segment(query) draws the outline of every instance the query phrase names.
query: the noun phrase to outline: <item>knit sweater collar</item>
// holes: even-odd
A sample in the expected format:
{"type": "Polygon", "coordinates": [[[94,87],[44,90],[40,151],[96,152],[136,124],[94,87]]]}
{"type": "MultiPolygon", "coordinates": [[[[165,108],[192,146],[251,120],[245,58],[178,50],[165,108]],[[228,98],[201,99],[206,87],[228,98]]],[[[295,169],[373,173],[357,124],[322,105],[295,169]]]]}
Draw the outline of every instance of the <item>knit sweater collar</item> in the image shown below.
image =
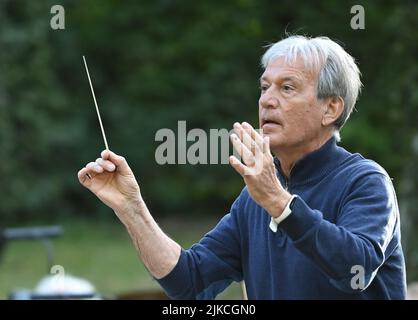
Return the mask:
{"type": "Polygon", "coordinates": [[[349,152],[342,148],[337,146],[335,137],[332,137],[323,145],[319,149],[307,154],[296,162],[290,173],[289,178],[286,178],[282,171],[279,159],[275,157],[274,162],[280,178],[285,182],[287,186],[292,185],[297,185],[311,183],[321,179],[327,175],[344,161],[350,154],[349,152]]]}

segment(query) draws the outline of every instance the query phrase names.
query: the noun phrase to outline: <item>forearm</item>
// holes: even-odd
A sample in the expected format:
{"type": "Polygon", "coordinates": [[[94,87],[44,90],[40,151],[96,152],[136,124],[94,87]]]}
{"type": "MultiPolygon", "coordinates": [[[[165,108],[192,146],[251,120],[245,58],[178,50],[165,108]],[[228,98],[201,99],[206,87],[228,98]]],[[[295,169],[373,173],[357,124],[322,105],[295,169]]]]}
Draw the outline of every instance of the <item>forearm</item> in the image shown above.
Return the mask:
{"type": "Polygon", "coordinates": [[[378,229],[386,229],[383,222],[379,221],[379,217],[375,217],[372,223],[370,219],[364,219],[361,213],[356,214],[356,220],[349,224],[351,230],[343,225],[337,225],[324,219],[320,211],[309,208],[305,202],[299,198],[295,203],[291,215],[279,224],[281,228],[294,242],[295,247],[299,249],[302,253],[311,258],[315,265],[331,278],[336,286],[343,289],[351,290],[350,281],[353,276],[352,271],[352,267],[357,265],[362,267],[364,271],[364,281],[367,286],[373,278],[376,270],[382,264],[387,243],[385,236],[390,238],[390,234],[385,235],[378,229]],[[357,220],[360,225],[355,225],[357,220]]]}
{"type": "Polygon", "coordinates": [[[164,233],[153,218],[144,202],[142,202],[131,206],[126,212],[121,213],[115,212],[127,229],[128,232],[141,259],[146,267],[156,279],[161,279],[171,272],[176,265],[179,259],[181,251],[181,247],[164,233]]]}

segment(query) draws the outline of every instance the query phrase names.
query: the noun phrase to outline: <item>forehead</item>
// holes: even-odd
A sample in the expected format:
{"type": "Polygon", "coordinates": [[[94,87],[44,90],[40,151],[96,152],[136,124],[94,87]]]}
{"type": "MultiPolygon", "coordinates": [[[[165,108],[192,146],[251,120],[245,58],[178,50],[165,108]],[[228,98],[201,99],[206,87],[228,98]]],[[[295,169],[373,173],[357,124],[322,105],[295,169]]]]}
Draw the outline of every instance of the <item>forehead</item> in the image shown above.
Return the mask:
{"type": "Polygon", "coordinates": [[[297,80],[310,81],[314,81],[317,77],[317,73],[312,70],[312,68],[307,67],[302,59],[299,57],[292,61],[288,61],[283,57],[279,57],[277,58],[273,58],[268,64],[261,77],[261,80],[266,80],[274,82],[286,78],[294,78],[297,80]]]}

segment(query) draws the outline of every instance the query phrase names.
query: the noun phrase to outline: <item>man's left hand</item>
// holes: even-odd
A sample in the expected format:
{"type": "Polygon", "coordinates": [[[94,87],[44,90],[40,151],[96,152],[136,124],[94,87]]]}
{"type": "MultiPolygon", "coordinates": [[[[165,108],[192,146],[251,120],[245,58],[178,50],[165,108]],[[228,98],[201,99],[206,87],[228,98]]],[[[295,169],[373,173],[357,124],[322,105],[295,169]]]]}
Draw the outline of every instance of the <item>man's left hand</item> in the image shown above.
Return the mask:
{"type": "Polygon", "coordinates": [[[231,141],[243,161],[238,160],[235,156],[230,156],[229,161],[232,167],[242,176],[252,198],[269,213],[272,217],[276,218],[281,215],[291,196],[282,186],[276,175],[276,171],[270,150],[269,137],[263,137],[258,133],[254,129],[250,124],[243,122],[242,124],[238,123],[234,123],[234,132],[231,136],[231,141]]]}

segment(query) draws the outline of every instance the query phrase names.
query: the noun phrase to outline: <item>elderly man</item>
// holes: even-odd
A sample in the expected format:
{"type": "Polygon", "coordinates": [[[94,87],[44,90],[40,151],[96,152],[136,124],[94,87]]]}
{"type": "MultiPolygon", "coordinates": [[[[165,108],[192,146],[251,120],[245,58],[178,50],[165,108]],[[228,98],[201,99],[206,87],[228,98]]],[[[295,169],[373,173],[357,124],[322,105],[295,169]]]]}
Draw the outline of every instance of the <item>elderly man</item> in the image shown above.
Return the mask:
{"type": "Polygon", "coordinates": [[[353,154],[338,146],[340,128],[344,125],[354,107],[361,85],[358,69],[352,57],[338,44],[325,37],[311,38],[292,36],[273,44],[262,57],[264,72],[260,78],[259,119],[262,135],[258,134],[248,123],[235,123],[231,140],[243,160],[230,156],[230,164],[244,179],[246,186],[218,225],[188,250],[184,250],[158,227],[142,199],[136,179],[124,158],[112,152],[103,151],[100,158],[81,169],[78,175],[80,182],[113,209],[128,231],[144,264],[170,296],[177,299],[212,299],[233,281],[245,280],[249,299],[404,299],[406,286],[404,258],[401,246],[399,212],[395,193],[389,176],[382,167],[358,154],[353,154]]]}

